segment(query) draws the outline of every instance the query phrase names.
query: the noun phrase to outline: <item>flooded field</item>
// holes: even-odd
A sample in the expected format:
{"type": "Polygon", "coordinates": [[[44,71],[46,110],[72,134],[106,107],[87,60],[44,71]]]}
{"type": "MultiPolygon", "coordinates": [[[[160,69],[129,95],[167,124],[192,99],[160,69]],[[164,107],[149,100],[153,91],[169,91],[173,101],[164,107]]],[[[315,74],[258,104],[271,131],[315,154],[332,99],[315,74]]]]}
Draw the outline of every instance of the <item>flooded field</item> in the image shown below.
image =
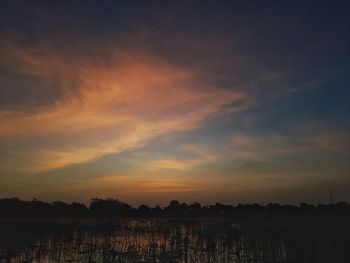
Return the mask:
{"type": "Polygon", "coordinates": [[[0,262],[106,262],[135,263],[139,262],[192,263],[261,262],[323,262],[327,263],[350,262],[350,228],[346,219],[336,218],[302,218],[298,217],[290,218],[262,218],[232,219],[148,219],[96,220],[89,219],[75,220],[5,220],[1,221],[0,234],[0,262]]]}

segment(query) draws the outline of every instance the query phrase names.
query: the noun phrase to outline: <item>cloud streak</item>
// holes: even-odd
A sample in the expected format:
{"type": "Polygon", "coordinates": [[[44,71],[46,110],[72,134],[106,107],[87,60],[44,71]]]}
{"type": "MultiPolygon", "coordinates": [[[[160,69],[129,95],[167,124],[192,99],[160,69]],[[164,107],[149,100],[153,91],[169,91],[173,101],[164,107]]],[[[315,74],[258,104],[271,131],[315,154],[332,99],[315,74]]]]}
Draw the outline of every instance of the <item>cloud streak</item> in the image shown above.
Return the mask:
{"type": "Polygon", "coordinates": [[[62,96],[50,105],[40,105],[34,108],[22,108],[0,111],[1,124],[0,137],[4,139],[46,137],[53,141],[58,137],[69,136],[69,143],[63,142],[53,147],[45,148],[39,145],[34,146],[30,155],[32,172],[38,172],[65,167],[69,165],[88,162],[109,154],[115,154],[140,147],[156,137],[171,133],[187,131],[199,127],[205,119],[224,110],[239,111],[248,98],[242,91],[220,90],[205,83],[197,76],[188,70],[177,67],[148,55],[127,53],[112,51],[108,60],[104,63],[95,63],[77,58],[73,61],[69,56],[50,49],[41,47],[26,49],[9,45],[7,49],[7,56],[13,58],[8,60],[16,74],[33,76],[47,82],[59,79],[59,88],[62,96]]]}

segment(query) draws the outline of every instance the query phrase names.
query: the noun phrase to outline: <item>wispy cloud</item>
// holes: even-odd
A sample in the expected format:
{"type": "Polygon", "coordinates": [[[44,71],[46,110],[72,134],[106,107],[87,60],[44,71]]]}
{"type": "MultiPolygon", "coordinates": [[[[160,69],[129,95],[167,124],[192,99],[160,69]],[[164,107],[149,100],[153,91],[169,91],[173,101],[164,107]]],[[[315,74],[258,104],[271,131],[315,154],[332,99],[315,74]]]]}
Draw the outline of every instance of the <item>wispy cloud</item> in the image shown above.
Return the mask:
{"type": "MultiPolygon", "coordinates": [[[[185,69],[173,66],[156,58],[141,54],[122,53],[119,51],[111,52],[110,57],[106,63],[96,63],[78,58],[73,59],[63,53],[47,48],[40,47],[27,49],[22,47],[7,46],[7,56],[13,59],[7,62],[17,74],[31,75],[44,80],[59,80],[59,86],[62,96],[53,103],[48,105],[42,105],[31,109],[23,108],[1,111],[0,116],[2,123],[0,130],[0,138],[28,138],[42,136],[50,137],[53,142],[59,136],[68,136],[73,139],[52,148],[45,148],[39,145],[34,145],[33,150],[28,157],[32,160],[30,170],[36,172],[64,167],[68,165],[88,162],[109,154],[115,154],[142,146],[156,137],[170,133],[186,131],[199,127],[205,119],[223,110],[240,110],[247,97],[242,91],[222,90],[211,87],[191,72],[185,69]]],[[[164,162],[156,164],[163,166],[172,164],[164,162]]]]}
{"type": "MultiPolygon", "coordinates": [[[[349,139],[349,134],[343,131],[327,130],[321,132],[311,131],[298,136],[291,134],[286,134],[272,133],[266,134],[260,133],[250,134],[236,133],[228,137],[216,138],[210,142],[203,142],[199,144],[190,143],[179,145],[172,154],[152,159],[138,159],[138,163],[144,163],[144,168],[156,170],[175,170],[192,173],[197,173],[201,168],[213,166],[217,169],[228,170],[224,173],[231,171],[233,179],[238,175],[234,171],[240,170],[239,173],[246,173],[239,168],[243,165],[245,171],[254,171],[257,175],[267,168],[271,172],[270,177],[283,178],[292,178],[293,176],[285,170],[287,166],[294,172],[299,169],[301,174],[305,174],[301,166],[312,166],[315,162],[319,165],[330,163],[335,157],[340,162],[342,158],[348,157],[347,151],[349,139]]],[[[321,173],[318,169],[311,173],[321,173]]]]}

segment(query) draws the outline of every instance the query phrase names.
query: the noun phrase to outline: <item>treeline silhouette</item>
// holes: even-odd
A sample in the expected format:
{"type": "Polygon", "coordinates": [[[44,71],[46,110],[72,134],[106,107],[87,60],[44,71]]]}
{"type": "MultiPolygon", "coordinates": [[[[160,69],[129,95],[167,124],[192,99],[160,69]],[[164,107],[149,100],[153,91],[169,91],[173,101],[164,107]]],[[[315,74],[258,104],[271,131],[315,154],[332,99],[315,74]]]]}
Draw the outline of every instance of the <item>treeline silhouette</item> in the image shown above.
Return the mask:
{"type": "Polygon", "coordinates": [[[95,198],[91,199],[89,206],[77,202],[67,203],[60,201],[55,201],[51,203],[45,202],[34,198],[30,201],[21,200],[17,198],[4,198],[0,200],[0,218],[6,218],[25,217],[29,218],[34,217],[83,218],[87,217],[98,218],[123,217],[217,217],[221,217],[247,215],[268,215],[275,214],[286,215],[300,214],[339,213],[350,213],[350,205],[345,202],[339,202],[335,204],[319,204],[317,206],[305,203],[300,203],[300,205],[283,205],[276,203],[270,203],[266,205],[255,204],[239,204],[235,206],[219,203],[203,206],[196,202],[189,204],[185,203],[181,203],[176,200],[172,200],[168,205],[163,208],[157,205],[152,207],[143,204],[136,208],[124,202],[110,198],[105,199],[95,198]]]}

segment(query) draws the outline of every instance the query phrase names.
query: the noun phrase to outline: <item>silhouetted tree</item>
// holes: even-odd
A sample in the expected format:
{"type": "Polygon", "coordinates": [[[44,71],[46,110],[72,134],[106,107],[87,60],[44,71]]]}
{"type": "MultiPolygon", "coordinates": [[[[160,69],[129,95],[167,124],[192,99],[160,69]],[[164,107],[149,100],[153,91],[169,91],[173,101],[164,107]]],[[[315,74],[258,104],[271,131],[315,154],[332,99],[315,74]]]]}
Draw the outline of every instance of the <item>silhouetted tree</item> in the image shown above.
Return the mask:
{"type": "Polygon", "coordinates": [[[158,215],[159,217],[160,213],[161,215],[162,209],[159,205],[156,205],[156,206],[152,208],[152,213],[158,215]]]}
{"type": "Polygon", "coordinates": [[[237,215],[276,214],[282,214],[337,213],[350,213],[350,205],[344,202],[339,202],[335,204],[321,204],[317,206],[301,203],[300,206],[290,205],[281,205],[277,203],[270,203],[264,207],[259,204],[240,204],[235,206],[218,203],[214,205],[201,206],[199,203],[193,203],[189,205],[185,203],[180,203],[176,200],[173,200],[163,209],[158,206],[151,208],[146,205],[141,205],[136,209],[127,204],[116,199],[108,198],[106,199],[92,198],[88,209],[84,204],[74,202],[70,204],[59,201],[55,201],[51,203],[44,202],[34,198],[30,201],[24,201],[17,198],[4,198],[0,200],[0,217],[86,217],[91,216],[95,217],[136,216],[148,216],[158,217],[163,216],[170,217],[174,216],[179,217],[197,216],[224,217],[237,215]]]}
{"type": "Polygon", "coordinates": [[[131,206],[127,204],[116,199],[109,198],[105,199],[93,198],[95,199],[91,199],[89,208],[91,212],[92,212],[96,215],[112,216],[113,215],[130,215],[132,210],[131,206]]]}
{"type": "Polygon", "coordinates": [[[142,216],[150,216],[152,211],[152,209],[146,205],[143,204],[141,205],[137,208],[137,213],[142,216]]]}

